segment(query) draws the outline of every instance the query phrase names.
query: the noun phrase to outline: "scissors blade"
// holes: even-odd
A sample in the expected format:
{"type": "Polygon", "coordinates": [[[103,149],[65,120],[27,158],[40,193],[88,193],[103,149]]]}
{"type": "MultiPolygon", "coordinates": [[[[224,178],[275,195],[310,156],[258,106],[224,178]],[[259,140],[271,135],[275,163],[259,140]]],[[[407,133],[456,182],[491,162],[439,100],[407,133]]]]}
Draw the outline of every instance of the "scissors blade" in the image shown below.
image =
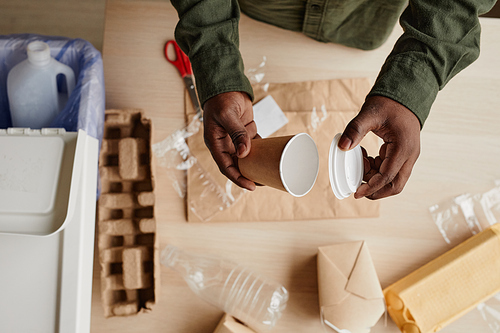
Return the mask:
{"type": "Polygon", "coordinates": [[[189,94],[190,98],[192,102],[197,115],[200,120],[202,120],[201,108],[198,101],[192,76],[191,75],[187,75],[183,77],[184,82],[189,94]]]}

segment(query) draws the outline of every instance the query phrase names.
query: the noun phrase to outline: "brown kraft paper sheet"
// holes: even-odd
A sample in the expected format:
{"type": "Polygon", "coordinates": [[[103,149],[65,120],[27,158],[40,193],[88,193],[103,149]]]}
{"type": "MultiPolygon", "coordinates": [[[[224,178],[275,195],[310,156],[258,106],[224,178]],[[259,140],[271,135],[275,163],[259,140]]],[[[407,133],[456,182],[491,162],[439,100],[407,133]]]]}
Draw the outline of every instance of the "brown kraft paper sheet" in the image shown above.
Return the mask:
{"type": "MultiPolygon", "coordinates": [[[[255,103],[268,95],[272,96],[288,118],[289,123],[276,132],[272,136],[293,135],[302,132],[308,133],[316,141],[320,158],[319,174],[312,190],[305,197],[297,198],[285,192],[268,187],[259,187],[253,192],[244,193],[234,204],[212,217],[210,221],[228,222],[233,221],[272,221],[326,219],[335,218],[366,218],[379,216],[379,201],[371,201],[366,198],[355,200],[352,195],[347,199],[339,200],[334,196],[329,179],[328,159],[331,142],[336,134],[342,132],[346,125],[359,111],[371,86],[370,81],[364,78],[356,78],[288,83],[274,83],[254,86],[255,103]]],[[[211,178],[222,189],[226,188],[227,178],[221,174],[203,140],[203,130],[201,126],[200,131],[189,138],[188,143],[191,152],[211,178]]],[[[192,167],[187,174],[187,221],[192,222],[201,222],[200,218],[190,209],[189,204],[192,200],[198,200],[201,190],[198,182],[193,181],[197,176],[192,167]]],[[[361,143],[370,155],[378,155],[379,139],[370,132],[361,143]]],[[[191,121],[196,114],[187,94],[185,99],[187,122],[191,121]]]]}

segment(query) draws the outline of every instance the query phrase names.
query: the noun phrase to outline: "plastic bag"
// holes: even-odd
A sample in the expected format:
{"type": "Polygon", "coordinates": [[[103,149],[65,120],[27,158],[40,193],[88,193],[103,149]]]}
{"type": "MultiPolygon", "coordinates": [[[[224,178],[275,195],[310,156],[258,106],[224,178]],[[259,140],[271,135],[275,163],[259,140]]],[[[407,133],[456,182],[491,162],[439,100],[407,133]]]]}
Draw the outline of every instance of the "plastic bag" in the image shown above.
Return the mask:
{"type": "Polygon", "coordinates": [[[201,126],[201,120],[195,116],[188,126],[175,132],[164,140],[152,145],[152,150],[160,166],[165,169],[172,182],[172,184],[179,196],[187,199],[188,208],[194,213],[203,221],[209,221],[213,216],[234,204],[246,191],[238,187],[228,179],[224,189],[213,180],[211,175],[200,164],[195,156],[191,153],[186,141],[191,136],[199,131],[201,126]],[[191,170],[193,176],[192,181],[199,192],[193,193],[187,198],[187,185],[186,180],[188,170],[191,170]]]}
{"type": "Polygon", "coordinates": [[[456,197],[450,201],[434,205],[429,208],[429,210],[435,223],[442,235],[444,239],[448,244],[455,245],[478,233],[483,230],[483,226],[479,222],[477,217],[478,201],[478,196],[466,193],[456,197]]]}
{"type": "Polygon", "coordinates": [[[500,333],[500,294],[495,294],[491,299],[484,303],[480,303],[477,307],[478,310],[490,329],[494,333],[500,333]]]}
{"type": "Polygon", "coordinates": [[[478,233],[490,226],[500,221],[500,181],[497,180],[494,187],[487,192],[474,194],[466,193],[439,204],[434,205],[429,208],[433,220],[447,243],[453,246],[478,233]]]}
{"type": "Polygon", "coordinates": [[[490,225],[500,222],[500,180],[496,180],[494,188],[482,194],[480,198],[480,203],[483,210],[486,218],[490,225]]]}
{"type": "Polygon", "coordinates": [[[12,126],[6,87],[7,76],[10,70],[16,65],[27,58],[26,48],[29,43],[35,41],[43,41],[49,45],[52,57],[72,68],[75,74],[76,82],[75,88],[71,94],[65,107],[55,118],[49,127],[58,128],[63,128],[69,131],[85,130],[87,134],[102,142],[104,123],[105,97],[103,67],[101,55],[89,42],[81,39],[72,39],[64,37],[48,36],[29,34],[0,35],[0,128],[7,128],[12,126]]]}

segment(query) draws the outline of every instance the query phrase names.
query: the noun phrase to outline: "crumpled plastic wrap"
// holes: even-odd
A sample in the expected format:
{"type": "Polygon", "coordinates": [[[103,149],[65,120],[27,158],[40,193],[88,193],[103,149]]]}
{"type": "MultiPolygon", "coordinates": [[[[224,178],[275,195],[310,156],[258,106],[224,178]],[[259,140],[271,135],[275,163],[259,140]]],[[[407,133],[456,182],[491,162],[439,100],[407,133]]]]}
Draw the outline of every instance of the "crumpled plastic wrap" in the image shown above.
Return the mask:
{"type": "Polygon", "coordinates": [[[187,127],[176,131],[168,137],[162,141],[152,145],[152,150],[159,165],[166,170],[174,188],[180,197],[188,200],[188,209],[198,216],[203,221],[208,221],[219,212],[231,206],[246,191],[233,184],[228,179],[224,189],[214,181],[211,176],[201,165],[195,156],[191,153],[187,143],[189,137],[199,132],[202,124],[198,117],[194,117],[187,127]],[[196,175],[195,179],[199,193],[191,195],[187,198],[187,193],[186,174],[189,169],[196,175]]]}
{"type": "Polygon", "coordinates": [[[436,225],[447,243],[455,245],[480,232],[483,228],[479,222],[476,212],[479,207],[477,204],[478,200],[477,195],[472,195],[468,193],[458,196],[448,201],[431,206],[429,209],[436,225]]]}
{"type": "Polygon", "coordinates": [[[189,137],[199,132],[202,125],[201,121],[198,117],[194,117],[186,128],[178,130],[162,141],[152,145],[152,150],[159,165],[166,170],[174,188],[181,198],[187,198],[188,209],[196,215],[203,221],[208,221],[215,215],[221,211],[229,207],[246,192],[235,185],[228,179],[224,188],[218,185],[212,178],[209,172],[204,169],[190,150],[187,143],[189,137]],[[199,193],[193,194],[187,197],[187,189],[186,176],[189,169],[196,175],[195,180],[199,193]]]}

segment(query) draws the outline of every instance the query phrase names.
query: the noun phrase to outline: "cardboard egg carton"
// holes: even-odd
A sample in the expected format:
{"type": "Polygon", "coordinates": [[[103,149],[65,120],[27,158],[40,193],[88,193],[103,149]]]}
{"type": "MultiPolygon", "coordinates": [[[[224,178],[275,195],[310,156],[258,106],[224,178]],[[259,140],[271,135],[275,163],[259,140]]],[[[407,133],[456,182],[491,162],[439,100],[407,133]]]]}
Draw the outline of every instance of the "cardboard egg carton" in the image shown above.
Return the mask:
{"type": "Polygon", "coordinates": [[[151,121],[145,118],[140,110],[134,109],[107,110],[105,116],[104,135],[100,154],[99,169],[101,180],[101,193],[98,203],[98,245],[101,268],[101,297],[106,317],[136,314],[144,309],[150,309],[155,304],[158,293],[160,272],[158,242],[154,209],[155,202],[151,147],[152,132],[151,121]]]}

